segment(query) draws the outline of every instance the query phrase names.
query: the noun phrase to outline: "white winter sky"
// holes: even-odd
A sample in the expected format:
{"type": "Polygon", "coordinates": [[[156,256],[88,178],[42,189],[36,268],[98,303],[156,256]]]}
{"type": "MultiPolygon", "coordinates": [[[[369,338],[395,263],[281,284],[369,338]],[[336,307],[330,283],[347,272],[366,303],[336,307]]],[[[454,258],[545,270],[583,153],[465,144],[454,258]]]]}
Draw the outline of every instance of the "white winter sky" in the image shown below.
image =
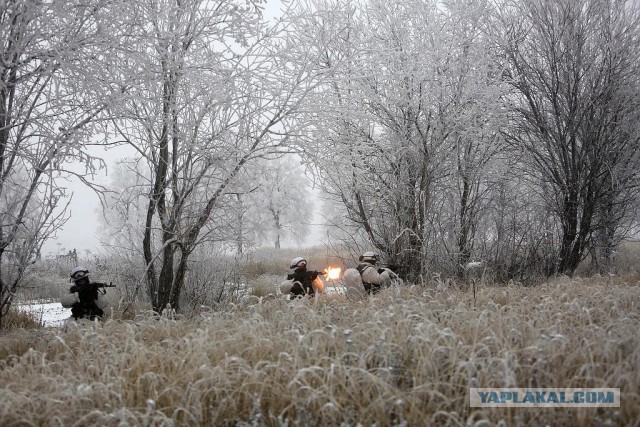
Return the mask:
{"type": "MultiPolygon", "coordinates": [[[[42,252],[43,256],[62,254],[75,249],[79,256],[86,256],[88,252],[101,253],[100,236],[100,231],[102,208],[98,195],[92,190],[81,183],[76,179],[72,179],[65,183],[68,193],[72,196],[68,212],[69,218],[62,228],[57,231],[56,236],[45,242],[42,252]]],[[[108,185],[118,160],[132,155],[131,149],[124,147],[107,148],[103,147],[96,147],[90,151],[92,155],[102,158],[107,163],[107,168],[97,172],[91,181],[101,185],[108,185]]],[[[317,211],[313,218],[309,218],[310,230],[302,246],[318,245],[323,234],[322,226],[316,224],[321,223],[321,216],[317,211]]],[[[282,5],[280,0],[267,0],[264,13],[265,17],[272,19],[280,15],[282,5]]],[[[292,247],[297,246],[294,242],[284,241],[282,247],[292,247]]]]}

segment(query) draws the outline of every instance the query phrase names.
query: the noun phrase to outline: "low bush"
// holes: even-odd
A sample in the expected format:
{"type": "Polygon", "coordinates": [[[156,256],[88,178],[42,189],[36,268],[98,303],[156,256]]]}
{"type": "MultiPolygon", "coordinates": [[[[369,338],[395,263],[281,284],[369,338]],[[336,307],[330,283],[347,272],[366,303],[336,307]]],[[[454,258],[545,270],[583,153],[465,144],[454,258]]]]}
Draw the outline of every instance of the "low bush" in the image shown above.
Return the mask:
{"type": "Polygon", "coordinates": [[[37,329],[43,327],[42,319],[38,317],[38,313],[31,313],[19,310],[14,306],[1,318],[0,330],[4,332],[19,329],[37,329]]]}

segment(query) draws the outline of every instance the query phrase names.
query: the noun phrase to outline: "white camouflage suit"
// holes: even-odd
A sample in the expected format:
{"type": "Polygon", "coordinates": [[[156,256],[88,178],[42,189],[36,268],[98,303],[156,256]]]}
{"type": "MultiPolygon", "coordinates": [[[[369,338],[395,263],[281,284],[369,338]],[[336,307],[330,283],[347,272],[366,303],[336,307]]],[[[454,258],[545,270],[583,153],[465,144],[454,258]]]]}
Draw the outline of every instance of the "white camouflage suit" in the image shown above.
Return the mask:
{"type": "Polygon", "coordinates": [[[378,260],[378,255],[372,252],[367,252],[360,257],[360,262],[357,268],[351,268],[346,270],[344,274],[344,280],[348,296],[357,297],[369,293],[376,293],[380,290],[391,285],[394,274],[390,269],[375,267],[378,260]]]}

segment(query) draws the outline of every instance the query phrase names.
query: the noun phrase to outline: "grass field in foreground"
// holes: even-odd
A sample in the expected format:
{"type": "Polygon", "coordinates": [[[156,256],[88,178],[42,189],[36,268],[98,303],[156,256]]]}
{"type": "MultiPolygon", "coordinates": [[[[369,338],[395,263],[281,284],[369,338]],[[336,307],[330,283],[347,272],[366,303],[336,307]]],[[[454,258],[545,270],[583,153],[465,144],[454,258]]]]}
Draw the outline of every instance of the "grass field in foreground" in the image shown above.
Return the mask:
{"type": "Polygon", "coordinates": [[[255,300],[222,312],[205,312],[196,320],[142,318],[136,321],[108,321],[101,325],[53,329],[15,330],[0,336],[0,425],[78,426],[165,425],[411,425],[640,425],[640,286],[638,276],[615,279],[560,279],[538,287],[480,287],[476,293],[405,286],[399,294],[389,293],[359,301],[346,301],[338,297],[301,302],[255,300]],[[538,408],[482,409],[469,407],[469,387],[609,387],[621,389],[621,408],[538,408]]]}

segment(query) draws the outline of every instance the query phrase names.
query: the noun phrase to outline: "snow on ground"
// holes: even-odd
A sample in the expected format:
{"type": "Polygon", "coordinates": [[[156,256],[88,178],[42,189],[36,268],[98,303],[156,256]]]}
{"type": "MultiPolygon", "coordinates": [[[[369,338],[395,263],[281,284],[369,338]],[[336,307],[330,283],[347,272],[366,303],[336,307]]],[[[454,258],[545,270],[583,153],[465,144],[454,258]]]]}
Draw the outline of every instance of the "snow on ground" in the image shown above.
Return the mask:
{"type": "Polygon", "coordinates": [[[66,320],[70,318],[71,314],[71,309],[62,307],[62,305],[58,302],[38,303],[34,302],[32,303],[20,304],[16,306],[19,310],[33,313],[42,323],[44,326],[51,327],[58,327],[63,326],[66,320]]]}

